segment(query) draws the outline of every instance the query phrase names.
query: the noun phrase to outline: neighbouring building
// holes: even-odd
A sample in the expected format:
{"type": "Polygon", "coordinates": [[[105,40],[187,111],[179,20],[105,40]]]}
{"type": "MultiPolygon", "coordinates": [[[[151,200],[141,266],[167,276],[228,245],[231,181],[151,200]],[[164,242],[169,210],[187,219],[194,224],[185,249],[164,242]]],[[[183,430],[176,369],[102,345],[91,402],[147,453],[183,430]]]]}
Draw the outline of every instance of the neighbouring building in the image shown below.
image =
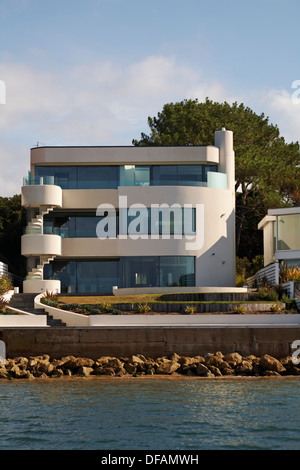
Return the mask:
{"type": "Polygon", "coordinates": [[[273,263],[280,263],[284,262],[286,266],[300,266],[300,207],[288,207],[284,208],[268,209],[268,214],[261,220],[258,226],[259,229],[263,230],[264,252],[264,265],[267,266],[273,263]]]}
{"type": "Polygon", "coordinates": [[[30,171],[22,186],[22,205],[27,208],[27,226],[21,241],[22,254],[27,258],[28,273],[23,285],[23,292],[39,293],[48,290],[70,293],[112,293],[117,287],[119,293],[151,291],[164,292],[195,290],[200,286],[235,287],[235,185],[233,139],[233,132],[224,129],[215,132],[215,146],[83,147],[38,147],[31,149],[30,171]]]}

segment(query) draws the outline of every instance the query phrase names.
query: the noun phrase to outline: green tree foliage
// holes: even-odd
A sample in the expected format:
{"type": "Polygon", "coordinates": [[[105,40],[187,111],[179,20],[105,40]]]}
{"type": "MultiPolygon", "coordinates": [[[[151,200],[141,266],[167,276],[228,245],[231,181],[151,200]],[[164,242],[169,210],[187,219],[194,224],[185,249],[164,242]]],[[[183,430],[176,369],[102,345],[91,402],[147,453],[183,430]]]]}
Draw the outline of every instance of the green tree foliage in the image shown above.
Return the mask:
{"type": "Polygon", "coordinates": [[[236,228],[237,254],[241,257],[247,256],[251,259],[262,252],[262,233],[256,229],[259,221],[266,213],[268,208],[300,204],[300,162],[299,143],[288,143],[281,137],[277,125],[270,124],[268,118],[263,114],[258,115],[249,108],[237,103],[232,104],[213,102],[207,98],[203,103],[199,103],[198,99],[166,104],[156,117],[148,117],[148,124],[151,131],[149,135],[141,133],[141,139],[131,141],[135,146],[194,145],[214,145],[214,132],[224,127],[229,130],[233,131],[234,138],[236,185],[236,228]]]}
{"type": "Polygon", "coordinates": [[[25,272],[25,260],[21,255],[21,238],[26,219],[25,210],[21,205],[21,195],[15,195],[12,197],[0,197],[0,260],[8,264],[10,272],[24,276],[25,272]]]}

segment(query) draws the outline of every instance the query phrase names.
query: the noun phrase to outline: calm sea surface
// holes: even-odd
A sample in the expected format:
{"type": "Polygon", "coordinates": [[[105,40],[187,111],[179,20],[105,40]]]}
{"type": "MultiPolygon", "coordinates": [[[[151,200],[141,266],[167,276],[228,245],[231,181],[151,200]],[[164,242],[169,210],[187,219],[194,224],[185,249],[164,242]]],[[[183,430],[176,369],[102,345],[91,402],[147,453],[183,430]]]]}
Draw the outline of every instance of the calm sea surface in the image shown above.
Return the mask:
{"type": "Polygon", "coordinates": [[[0,383],[1,406],[0,411],[0,450],[194,450],[300,450],[300,403],[299,398],[300,378],[268,379],[236,379],[216,380],[143,378],[138,377],[127,379],[87,379],[71,380],[57,379],[29,381],[21,380],[0,383]]]}

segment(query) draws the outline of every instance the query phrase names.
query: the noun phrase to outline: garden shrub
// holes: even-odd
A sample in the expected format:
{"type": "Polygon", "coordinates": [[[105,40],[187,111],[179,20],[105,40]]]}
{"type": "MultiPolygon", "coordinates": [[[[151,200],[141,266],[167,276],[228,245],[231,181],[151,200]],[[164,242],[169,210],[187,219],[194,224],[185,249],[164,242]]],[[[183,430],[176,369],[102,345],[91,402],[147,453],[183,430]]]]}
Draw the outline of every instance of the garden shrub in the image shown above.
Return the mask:
{"type": "Polygon", "coordinates": [[[185,308],[185,313],[188,314],[192,314],[196,313],[196,306],[192,305],[187,305],[185,308]]]}
{"type": "Polygon", "coordinates": [[[11,279],[6,275],[2,275],[0,279],[0,295],[2,295],[9,291],[13,289],[13,285],[11,279]]]}
{"type": "Polygon", "coordinates": [[[245,314],[246,312],[246,307],[243,305],[238,305],[240,306],[235,306],[234,308],[234,312],[237,314],[245,314]]]}
{"type": "Polygon", "coordinates": [[[146,313],[150,311],[151,311],[151,310],[150,306],[146,303],[147,304],[138,304],[136,307],[136,311],[139,313],[146,313]]]}

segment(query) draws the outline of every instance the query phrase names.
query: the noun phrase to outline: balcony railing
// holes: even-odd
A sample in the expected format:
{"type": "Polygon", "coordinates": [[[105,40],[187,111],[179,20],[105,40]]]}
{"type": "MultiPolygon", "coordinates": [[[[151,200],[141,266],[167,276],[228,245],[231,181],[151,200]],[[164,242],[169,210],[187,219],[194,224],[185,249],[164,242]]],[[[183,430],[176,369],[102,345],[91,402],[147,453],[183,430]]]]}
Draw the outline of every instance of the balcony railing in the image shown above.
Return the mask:
{"type": "Polygon", "coordinates": [[[23,186],[38,185],[54,185],[55,183],[54,176],[48,176],[40,177],[32,176],[29,174],[28,176],[23,178],[23,186]]]}
{"type": "Polygon", "coordinates": [[[25,177],[23,177],[23,186],[38,185],[55,185],[55,177],[53,176],[36,176],[32,175],[30,171],[28,171],[28,175],[25,177]]]}
{"type": "Polygon", "coordinates": [[[186,179],[183,177],[180,179],[152,180],[146,183],[137,183],[132,181],[114,180],[113,179],[107,180],[91,180],[81,179],[76,180],[54,176],[35,176],[31,175],[31,172],[28,172],[28,176],[23,178],[23,186],[40,185],[55,185],[59,186],[63,189],[116,189],[121,186],[138,186],[142,187],[157,186],[178,186],[205,187],[219,189],[227,189],[227,175],[222,173],[211,171],[207,171],[207,181],[194,181],[190,179],[186,179]]]}

